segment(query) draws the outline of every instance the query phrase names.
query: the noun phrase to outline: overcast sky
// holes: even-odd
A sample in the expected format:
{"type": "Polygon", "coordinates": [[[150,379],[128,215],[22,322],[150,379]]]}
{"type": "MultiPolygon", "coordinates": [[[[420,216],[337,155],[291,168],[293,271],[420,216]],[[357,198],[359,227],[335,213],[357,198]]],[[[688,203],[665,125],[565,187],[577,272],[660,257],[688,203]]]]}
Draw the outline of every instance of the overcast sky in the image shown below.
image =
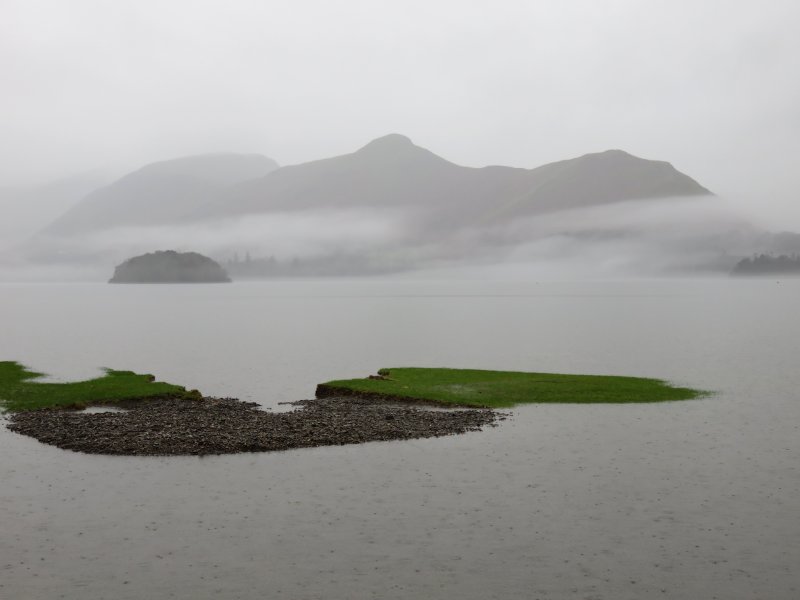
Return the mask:
{"type": "Polygon", "coordinates": [[[470,166],[498,164],[527,167],[609,148],[621,148],[642,157],[667,160],[714,191],[766,213],[771,221],[800,228],[800,3],[796,0],[550,0],[546,1],[410,0],[397,1],[315,0],[0,0],[0,71],[0,185],[52,178],[97,168],[129,169],[154,160],[213,151],[260,152],[286,165],[348,152],[385,133],[398,132],[451,161],[470,166]]]}

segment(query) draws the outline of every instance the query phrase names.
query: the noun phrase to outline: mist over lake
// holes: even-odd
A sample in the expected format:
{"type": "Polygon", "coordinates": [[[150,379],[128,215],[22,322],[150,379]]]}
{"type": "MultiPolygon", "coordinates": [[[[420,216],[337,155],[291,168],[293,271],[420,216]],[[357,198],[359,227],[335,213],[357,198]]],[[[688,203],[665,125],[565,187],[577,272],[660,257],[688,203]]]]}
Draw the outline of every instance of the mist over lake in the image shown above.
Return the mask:
{"type": "Polygon", "coordinates": [[[6,315],[0,334],[0,357],[13,357],[63,380],[96,376],[98,366],[129,368],[221,396],[234,396],[284,411],[279,402],[312,397],[315,383],[336,377],[361,377],[387,365],[444,366],[654,376],[716,392],[713,396],[692,401],[641,405],[528,405],[513,409],[511,420],[482,432],[446,438],[202,458],[102,457],[65,452],[0,428],[0,448],[12,460],[3,467],[2,591],[10,597],[114,597],[205,596],[210,588],[229,598],[253,598],[253,590],[273,598],[366,597],[397,598],[588,597],[629,598],[657,597],[794,598],[800,525],[796,511],[800,375],[794,365],[800,324],[791,318],[800,290],[796,281],[698,280],[599,282],[504,282],[387,280],[316,280],[186,286],[142,286],[3,284],[0,305],[6,315]]]}
{"type": "Polygon", "coordinates": [[[800,2],[723,0],[360,1],[4,0],[0,30],[0,485],[0,600],[279,599],[294,600],[797,600],[800,596],[800,368],[800,170],[800,2]]]}

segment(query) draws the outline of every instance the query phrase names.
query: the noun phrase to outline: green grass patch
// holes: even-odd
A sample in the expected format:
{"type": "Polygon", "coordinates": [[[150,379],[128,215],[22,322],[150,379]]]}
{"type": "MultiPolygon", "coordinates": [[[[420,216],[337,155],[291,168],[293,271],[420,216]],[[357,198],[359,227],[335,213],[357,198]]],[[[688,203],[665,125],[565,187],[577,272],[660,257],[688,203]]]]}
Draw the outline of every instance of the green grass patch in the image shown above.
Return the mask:
{"type": "Polygon", "coordinates": [[[44,374],[34,372],[15,362],[9,361],[0,361],[0,409],[14,412],[54,407],[83,407],[93,404],[114,403],[127,400],[172,396],[198,397],[199,393],[195,391],[187,392],[184,387],[161,382],[155,382],[152,375],[107,369],[103,377],[85,381],[66,383],[44,383],[35,381],[44,374]]]}
{"type": "Polygon", "coordinates": [[[378,394],[389,398],[420,400],[453,405],[501,408],[527,403],[633,403],[687,400],[709,395],[706,391],[673,386],[663,380],[634,377],[559,374],[437,368],[393,368],[379,370],[379,378],[337,380],[318,385],[317,396],[378,394]]]}

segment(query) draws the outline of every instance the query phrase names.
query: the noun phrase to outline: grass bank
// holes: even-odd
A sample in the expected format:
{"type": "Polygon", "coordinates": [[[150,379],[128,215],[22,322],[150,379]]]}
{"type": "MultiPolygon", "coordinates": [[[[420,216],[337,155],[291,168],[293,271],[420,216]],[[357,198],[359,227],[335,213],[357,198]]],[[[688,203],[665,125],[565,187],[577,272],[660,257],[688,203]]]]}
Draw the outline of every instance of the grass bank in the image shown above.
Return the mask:
{"type": "Polygon", "coordinates": [[[419,400],[443,404],[476,407],[504,408],[526,403],[633,403],[687,400],[709,395],[706,391],[674,386],[657,379],[615,376],[583,375],[435,368],[393,368],[379,370],[379,378],[335,380],[317,386],[317,397],[329,397],[333,395],[374,395],[403,400],[419,400]]]}
{"type": "Polygon", "coordinates": [[[86,381],[65,383],[43,383],[35,381],[44,374],[31,371],[17,362],[9,361],[0,361],[0,409],[16,412],[53,407],[81,407],[93,404],[114,403],[127,400],[172,396],[196,397],[198,392],[187,392],[184,387],[161,382],[155,382],[152,375],[135,373],[128,371],[107,370],[105,376],[86,381]]]}

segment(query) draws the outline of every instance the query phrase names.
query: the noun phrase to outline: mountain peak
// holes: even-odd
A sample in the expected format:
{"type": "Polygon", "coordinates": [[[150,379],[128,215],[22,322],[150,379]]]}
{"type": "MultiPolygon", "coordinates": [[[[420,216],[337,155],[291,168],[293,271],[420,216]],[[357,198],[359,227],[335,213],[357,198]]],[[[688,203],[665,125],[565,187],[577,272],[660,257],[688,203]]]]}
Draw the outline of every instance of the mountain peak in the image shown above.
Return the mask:
{"type": "Polygon", "coordinates": [[[405,149],[415,146],[409,137],[400,134],[392,133],[373,140],[359,150],[359,152],[365,151],[382,150],[390,150],[405,149]]]}
{"type": "Polygon", "coordinates": [[[449,168],[456,167],[451,163],[422,147],[414,144],[411,139],[401,134],[393,133],[373,140],[358,150],[354,154],[348,155],[349,160],[355,159],[357,163],[370,168],[384,168],[390,170],[401,170],[413,168],[418,168],[422,165],[428,165],[424,168],[432,168],[432,165],[445,165],[449,168]]]}
{"type": "Polygon", "coordinates": [[[599,153],[601,154],[615,156],[613,155],[620,156],[634,156],[629,153],[623,150],[619,149],[609,149],[599,153]]]}
{"type": "Polygon", "coordinates": [[[603,159],[607,160],[622,159],[631,159],[642,160],[637,157],[621,149],[609,149],[601,152],[589,153],[578,158],[585,159],[603,159]]]}

